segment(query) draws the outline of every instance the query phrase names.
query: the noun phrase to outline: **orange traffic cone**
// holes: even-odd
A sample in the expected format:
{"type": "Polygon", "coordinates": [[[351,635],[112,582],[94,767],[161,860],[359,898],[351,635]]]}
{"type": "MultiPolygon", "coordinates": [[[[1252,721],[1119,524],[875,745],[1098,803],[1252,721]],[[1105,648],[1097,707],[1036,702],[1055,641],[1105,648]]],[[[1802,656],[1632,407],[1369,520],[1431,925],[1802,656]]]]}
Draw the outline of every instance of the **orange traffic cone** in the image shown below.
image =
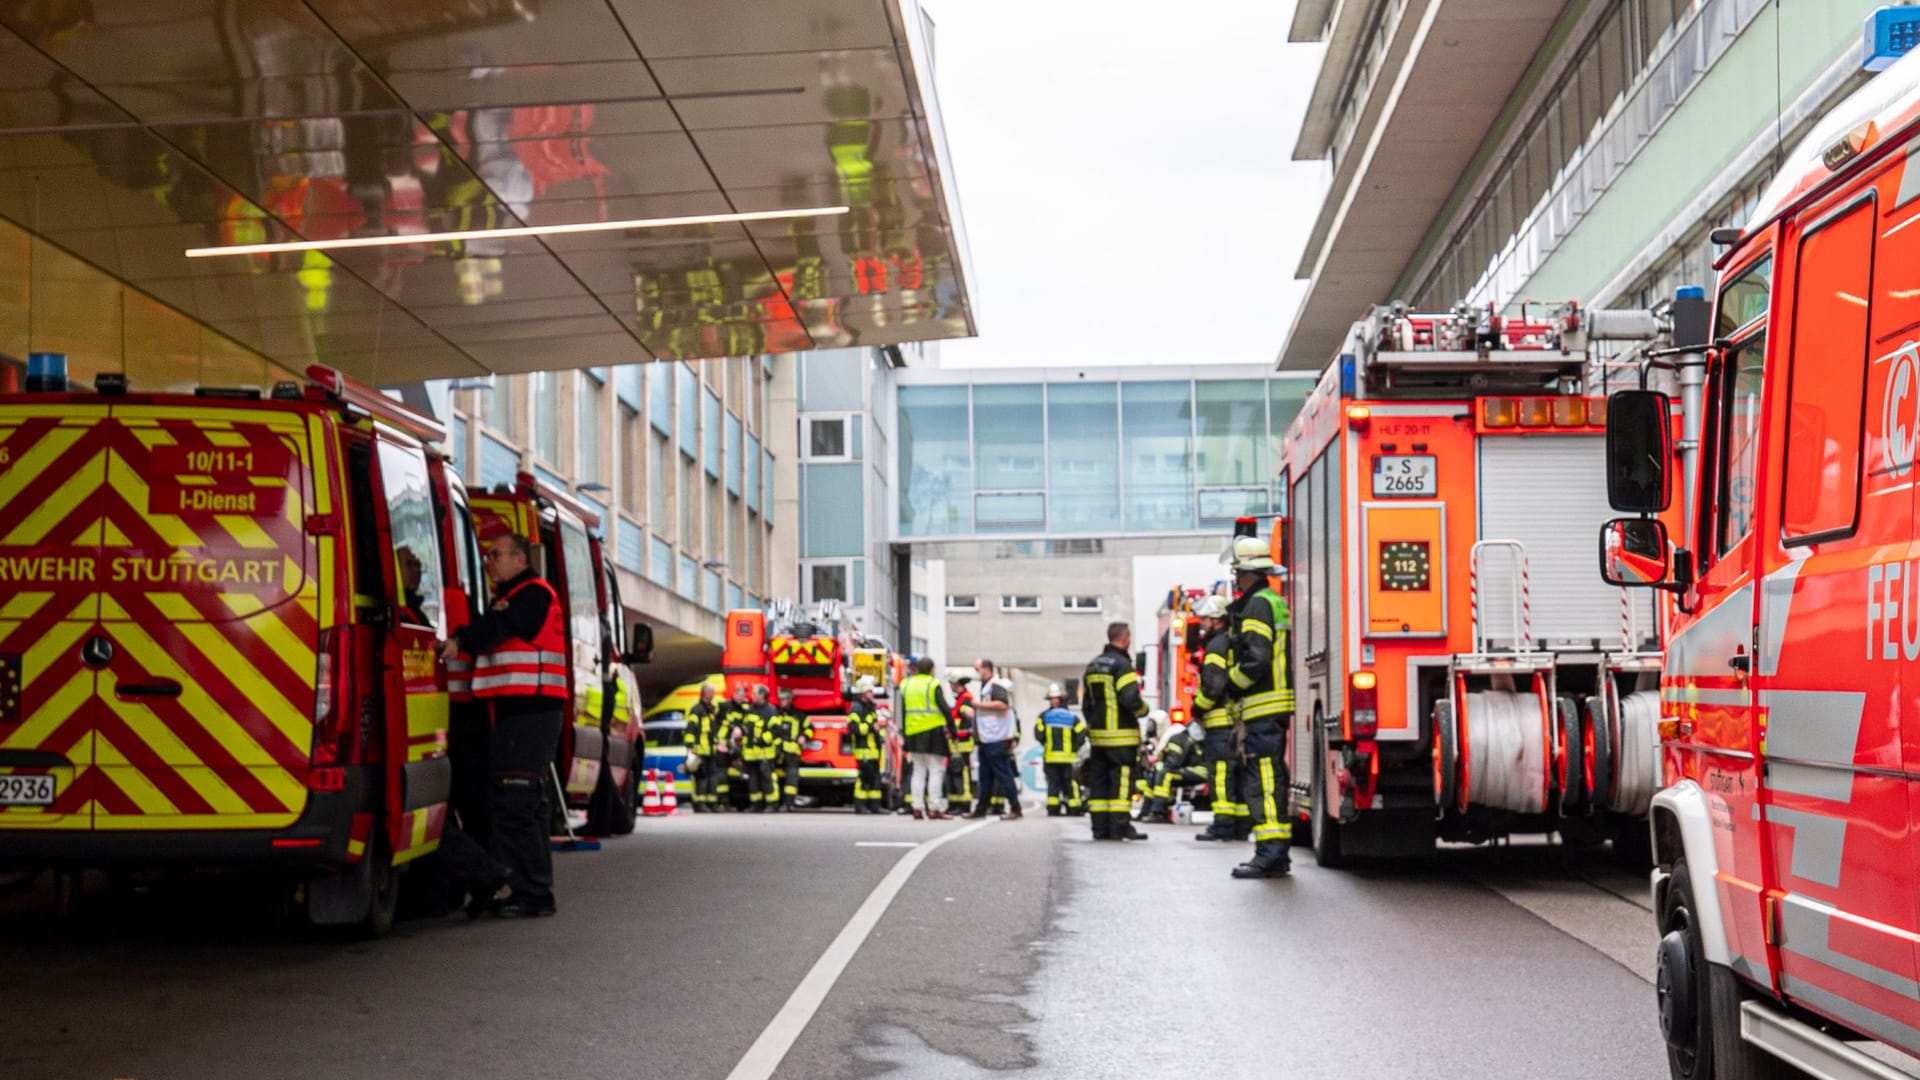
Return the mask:
{"type": "Polygon", "coordinates": [[[646,770],[644,774],[644,784],[642,804],[643,816],[659,816],[664,813],[657,774],[655,770],[646,770]]]}

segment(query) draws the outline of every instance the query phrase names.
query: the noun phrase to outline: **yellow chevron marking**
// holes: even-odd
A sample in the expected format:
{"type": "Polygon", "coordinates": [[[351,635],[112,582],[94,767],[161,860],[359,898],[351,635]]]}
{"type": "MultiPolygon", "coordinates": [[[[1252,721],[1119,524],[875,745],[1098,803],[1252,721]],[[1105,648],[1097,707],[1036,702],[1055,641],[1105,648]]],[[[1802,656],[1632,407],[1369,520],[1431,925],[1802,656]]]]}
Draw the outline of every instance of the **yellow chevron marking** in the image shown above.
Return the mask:
{"type": "MultiPolygon", "coordinates": [[[[92,760],[86,732],[82,732],[75,743],[66,747],[47,744],[53,733],[93,697],[95,679],[92,672],[83,668],[75,671],[69,680],[46,698],[41,708],[30,714],[25,722],[0,740],[0,747],[43,749],[63,753],[76,765],[86,765],[92,760]]],[[[28,652],[27,662],[31,664],[45,662],[36,658],[36,652],[42,645],[50,649],[60,644],[50,635],[48,641],[37,643],[36,650],[28,652]]],[[[64,648],[71,648],[78,640],[80,627],[74,627],[75,632],[65,636],[64,648]]],[[[66,627],[59,627],[53,633],[58,634],[66,627]]]]}
{"type": "MultiPolygon", "coordinates": [[[[256,709],[297,748],[311,746],[312,724],[310,708],[298,708],[284,696],[282,690],[262,675],[218,628],[204,623],[179,627],[181,635],[224,673],[256,709]]],[[[309,682],[301,688],[303,695],[312,688],[309,682]]]]}
{"type": "Polygon", "coordinates": [[[116,526],[112,522],[102,519],[100,523],[102,530],[103,541],[106,546],[119,547],[133,547],[132,541],[116,526]]]}
{"type": "Polygon", "coordinates": [[[184,744],[172,727],[145,705],[118,700],[114,695],[112,674],[108,672],[102,676],[101,702],[176,775],[183,779],[218,814],[250,812],[251,808],[193,751],[184,744]]]}
{"type": "Polygon", "coordinates": [[[110,487],[132,508],[142,514],[143,518],[158,535],[165,546],[176,548],[197,548],[204,545],[200,536],[177,516],[148,512],[150,488],[145,479],[115,454],[107,477],[110,487]]]}
{"type": "MultiPolygon", "coordinates": [[[[250,626],[268,648],[293,672],[302,678],[300,694],[304,699],[316,676],[316,655],[314,643],[302,639],[289,630],[283,620],[259,607],[257,599],[247,596],[255,606],[255,611],[247,613],[250,626]]],[[[310,615],[312,611],[312,588],[305,588],[297,601],[300,607],[310,615]]]]}
{"type": "MultiPolygon", "coordinates": [[[[52,596],[52,592],[20,592],[0,605],[0,619],[23,621],[34,617],[52,596]]],[[[4,632],[0,632],[0,636],[4,636],[4,632]]]]}
{"type": "MultiPolygon", "coordinates": [[[[134,802],[140,814],[178,814],[177,808],[157,789],[141,769],[134,766],[106,735],[95,732],[95,766],[104,770],[112,783],[134,802]]],[[[110,818],[119,816],[101,807],[96,816],[110,818]]]]}
{"type": "MultiPolygon", "coordinates": [[[[52,528],[62,523],[86,501],[96,495],[106,454],[96,453],[82,466],[72,472],[72,479],[55,489],[45,502],[29,510],[14,528],[0,539],[0,543],[22,546],[38,544],[52,528]]],[[[27,480],[42,471],[56,466],[54,453],[41,453],[56,438],[49,436],[31,449],[15,464],[0,474],[0,506],[9,506],[20,494],[19,490],[27,480]]],[[[78,441],[78,437],[66,441],[69,447],[78,441]]],[[[84,541],[76,540],[71,547],[79,547],[84,541]]],[[[9,507],[17,512],[25,507],[9,507]]]]}
{"type": "MultiPolygon", "coordinates": [[[[273,787],[274,773],[285,774],[285,770],[232,718],[232,708],[211,698],[204,687],[190,677],[158,643],[136,624],[116,624],[112,632],[133,659],[154,674],[178,679],[183,689],[179,700],[182,710],[199,722],[239,764],[252,768],[260,781],[273,787]]],[[[241,672],[251,672],[251,668],[228,657],[207,656],[247,694],[248,702],[272,719],[276,702],[281,713],[292,711],[278,693],[249,686],[236,677],[241,672]]],[[[296,733],[280,722],[274,723],[299,748],[311,746],[311,720],[303,718],[296,733]]]]}

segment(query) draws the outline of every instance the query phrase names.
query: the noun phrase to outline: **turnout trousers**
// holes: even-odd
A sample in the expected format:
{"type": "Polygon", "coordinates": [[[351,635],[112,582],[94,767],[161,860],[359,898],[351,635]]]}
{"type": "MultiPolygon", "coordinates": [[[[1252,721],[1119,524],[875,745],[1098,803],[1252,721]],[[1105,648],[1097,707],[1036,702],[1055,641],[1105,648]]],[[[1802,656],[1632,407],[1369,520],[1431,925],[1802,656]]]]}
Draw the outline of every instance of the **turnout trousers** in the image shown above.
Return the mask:
{"type": "Polygon", "coordinates": [[[492,827],[492,855],[507,868],[514,897],[532,906],[552,907],[554,903],[549,829],[552,818],[553,783],[551,777],[563,723],[563,709],[558,701],[497,698],[489,746],[489,809],[492,827]]]}
{"type": "Polygon", "coordinates": [[[1119,838],[1127,835],[1132,829],[1130,818],[1132,792],[1138,764],[1138,750],[1134,747],[1108,746],[1093,746],[1089,760],[1088,808],[1091,819],[1091,830],[1095,839],[1119,838]]]}
{"type": "Polygon", "coordinates": [[[725,775],[724,767],[715,755],[707,755],[695,772],[694,783],[694,797],[696,809],[702,812],[719,810],[720,792],[725,775]]]}
{"type": "Polygon", "coordinates": [[[1256,846],[1254,861],[1265,865],[1289,865],[1289,851],[1292,835],[1292,820],[1288,813],[1289,774],[1284,760],[1292,714],[1278,714],[1245,721],[1245,762],[1243,768],[1244,793],[1251,823],[1251,834],[1256,846]]]}
{"type": "Polygon", "coordinates": [[[1048,762],[1043,765],[1047,784],[1047,812],[1049,816],[1078,815],[1083,812],[1083,798],[1080,786],[1075,776],[1076,764],[1070,762],[1048,762]]]}
{"type": "Polygon", "coordinates": [[[1244,840],[1249,833],[1248,808],[1243,799],[1243,771],[1233,760],[1232,727],[1205,730],[1205,750],[1211,779],[1214,820],[1207,831],[1223,840],[1244,840]]]}
{"type": "Polygon", "coordinates": [[[854,792],[854,808],[857,813],[877,813],[881,811],[882,791],[880,771],[880,762],[876,759],[860,759],[856,761],[857,770],[854,792]]]}

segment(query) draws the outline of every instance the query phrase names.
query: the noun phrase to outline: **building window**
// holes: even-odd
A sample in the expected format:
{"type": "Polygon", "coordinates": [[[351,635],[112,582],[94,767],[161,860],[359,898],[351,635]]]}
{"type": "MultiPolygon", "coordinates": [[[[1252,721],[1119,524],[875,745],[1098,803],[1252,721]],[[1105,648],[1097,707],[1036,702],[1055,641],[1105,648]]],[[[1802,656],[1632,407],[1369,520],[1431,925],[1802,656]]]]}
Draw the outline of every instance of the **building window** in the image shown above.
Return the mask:
{"type": "Polygon", "coordinates": [[[1063,611],[1078,613],[1100,613],[1103,609],[1103,602],[1101,597],[1096,595],[1068,595],[1063,598],[1062,607],[1063,611]]]}
{"type": "Polygon", "coordinates": [[[583,372],[575,375],[578,382],[575,415],[575,435],[577,446],[576,480],[587,482],[602,482],[601,467],[602,448],[601,444],[602,384],[583,372]]]}
{"type": "Polygon", "coordinates": [[[624,508],[637,515],[646,505],[646,485],[643,481],[643,463],[645,459],[641,417],[638,411],[623,400],[617,410],[620,419],[619,430],[620,447],[618,464],[621,474],[624,508]]]}
{"type": "Polygon", "coordinates": [[[514,419],[517,409],[518,393],[521,380],[520,376],[496,375],[492,378],[492,391],[488,393],[487,424],[495,431],[511,439],[515,437],[514,419]]]}
{"type": "Polygon", "coordinates": [[[912,640],[911,650],[915,656],[922,656],[927,654],[930,650],[927,638],[915,637],[912,640]]]}
{"type": "Polygon", "coordinates": [[[915,612],[926,612],[930,609],[927,597],[921,594],[916,593],[911,595],[911,609],[915,612]]]}
{"type": "Polygon", "coordinates": [[[1003,595],[1000,599],[1000,608],[1001,612],[1036,613],[1041,610],[1040,598],[1036,595],[1003,595]]]}
{"type": "Polygon", "coordinates": [[[560,465],[561,439],[560,435],[562,404],[559,388],[559,372],[540,372],[533,376],[533,397],[532,408],[536,455],[541,461],[554,466],[560,465]]]}
{"type": "Polygon", "coordinates": [[[812,460],[848,460],[851,455],[850,427],[852,418],[845,416],[827,418],[808,418],[807,459],[812,460]]]}
{"type": "Polygon", "coordinates": [[[807,602],[835,600],[849,604],[852,599],[850,584],[850,563],[845,561],[826,563],[814,563],[806,566],[807,602]]]}
{"type": "Polygon", "coordinates": [[[976,612],[980,609],[977,595],[959,595],[949,594],[946,599],[946,612],[968,613],[976,612]]]}

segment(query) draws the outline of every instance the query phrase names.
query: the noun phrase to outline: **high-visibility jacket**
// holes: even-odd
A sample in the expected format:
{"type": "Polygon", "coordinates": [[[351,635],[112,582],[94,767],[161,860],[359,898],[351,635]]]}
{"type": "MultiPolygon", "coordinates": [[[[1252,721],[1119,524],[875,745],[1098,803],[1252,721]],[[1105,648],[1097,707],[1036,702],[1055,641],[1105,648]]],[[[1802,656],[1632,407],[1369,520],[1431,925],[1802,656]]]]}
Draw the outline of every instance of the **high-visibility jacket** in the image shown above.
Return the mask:
{"type": "Polygon", "coordinates": [[[450,700],[454,702],[464,702],[474,699],[473,684],[474,660],[469,653],[459,652],[446,662],[450,700]]]}
{"type": "Polygon", "coordinates": [[[970,690],[960,690],[956,695],[950,732],[950,752],[954,754],[972,753],[977,747],[974,726],[975,712],[973,703],[974,697],[970,690]]]}
{"type": "Polygon", "coordinates": [[[773,715],[769,712],[763,714],[754,707],[747,707],[737,712],[735,722],[741,759],[748,762],[769,761],[775,756],[776,745],[772,725],[773,715]]]}
{"type": "Polygon", "coordinates": [[[938,679],[929,674],[916,674],[903,681],[900,692],[902,724],[901,730],[908,752],[947,753],[946,726],[948,719],[944,705],[944,695],[938,679]]]}
{"type": "Polygon", "coordinates": [[[541,628],[532,641],[510,637],[499,646],[476,657],[474,666],[473,695],[478,698],[537,696],[564,699],[569,695],[566,651],[567,640],[561,604],[553,587],[543,579],[531,576],[498,600],[497,604],[507,603],[523,589],[536,588],[547,592],[550,601],[541,628]]]}
{"type": "Polygon", "coordinates": [[[810,720],[790,712],[777,711],[769,721],[769,737],[780,751],[789,755],[799,755],[803,742],[812,740],[813,734],[810,720]]]}
{"type": "Polygon", "coordinates": [[[1231,636],[1224,629],[1208,638],[1203,647],[1204,652],[1194,706],[1203,729],[1214,730],[1231,727],[1232,719],[1229,704],[1232,688],[1229,669],[1231,646],[1231,636]]]}
{"type": "Polygon", "coordinates": [[[881,741],[877,713],[871,705],[857,703],[849,713],[845,746],[855,761],[878,761],[881,756],[881,741]]]}
{"type": "Polygon", "coordinates": [[[694,703],[687,713],[685,728],[683,732],[683,744],[689,753],[711,758],[714,751],[717,719],[713,706],[704,701],[694,703]]]}
{"type": "Polygon", "coordinates": [[[1233,698],[1240,704],[1242,722],[1291,714],[1296,706],[1289,678],[1289,648],[1290,618],[1286,602],[1270,588],[1263,588],[1241,599],[1228,671],[1233,698]]]}
{"type": "Polygon", "coordinates": [[[1085,720],[1092,744],[1096,747],[1137,748],[1140,742],[1140,722],[1150,710],[1140,691],[1140,681],[1131,660],[1123,650],[1109,644],[1087,667],[1083,676],[1085,720]]]}
{"type": "Polygon", "coordinates": [[[1043,751],[1043,762],[1049,764],[1071,764],[1076,761],[1079,748],[1087,740],[1087,730],[1084,721],[1069,710],[1057,707],[1048,709],[1041,714],[1040,732],[1043,751]]]}

